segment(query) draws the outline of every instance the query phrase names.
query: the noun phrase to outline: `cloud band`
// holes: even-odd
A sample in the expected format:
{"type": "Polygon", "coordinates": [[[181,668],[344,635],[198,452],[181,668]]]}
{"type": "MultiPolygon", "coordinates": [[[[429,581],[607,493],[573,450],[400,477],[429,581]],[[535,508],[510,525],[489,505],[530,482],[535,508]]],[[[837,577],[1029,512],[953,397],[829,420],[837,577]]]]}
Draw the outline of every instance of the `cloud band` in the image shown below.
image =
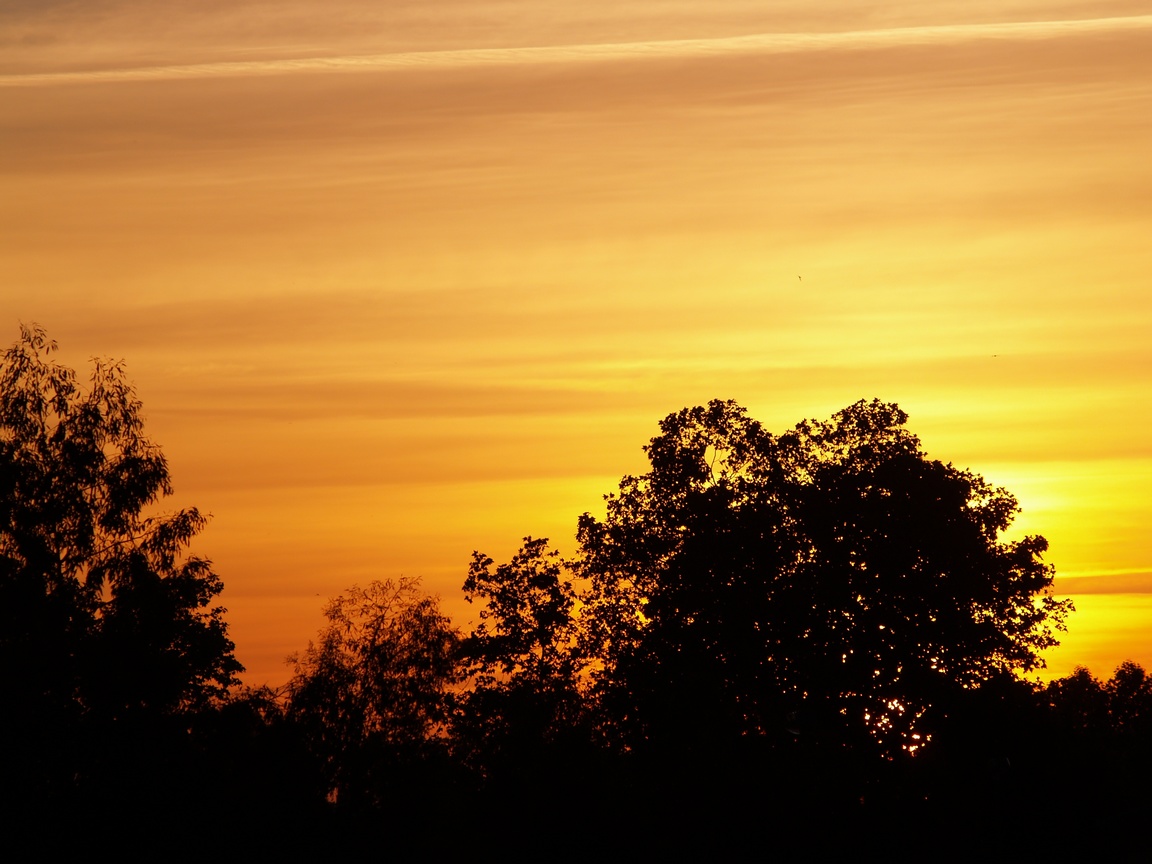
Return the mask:
{"type": "Polygon", "coordinates": [[[953,44],[979,40],[1039,40],[1081,35],[1152,30],[1152,15],[1090,19],[917,27],[822,33],[760,34],[733,37],[540,47],[497,48],[211,63],[83,71],[0,75],[0,87],[262,76],[298,73],[326,73],[512,66],[517,65],[590,63],[628,60],[798,53],[833,50],[874,49],[899,46],[953,44]]]}

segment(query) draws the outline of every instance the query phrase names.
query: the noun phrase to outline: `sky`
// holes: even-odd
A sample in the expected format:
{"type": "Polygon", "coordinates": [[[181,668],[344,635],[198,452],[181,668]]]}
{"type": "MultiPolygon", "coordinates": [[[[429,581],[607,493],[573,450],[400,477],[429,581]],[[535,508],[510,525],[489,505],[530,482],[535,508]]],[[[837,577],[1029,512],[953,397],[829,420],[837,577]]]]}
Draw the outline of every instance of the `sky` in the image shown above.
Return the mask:
{"type": "Polygon", "coordinates": [[[176,490],[166,507],[196,506],[213,517],[191,551],[213,560],[247,683],[281,684],[292,672],[284,661],[321,627],[324,602],[354,583],[416,575],[463,627],[476,615],[459,593],[473,549],[504,561],[526,536],[546,536],[570,555],[579,513],[598,512],[623,475],[645,470],[643,447],[666,414],[716,398],[735,399],[775,433],[873,396],[900,403],[929,456],[970,469],[1015,493],[1023,508],[1011,535],[1044,534],[1059,593],[1078,607],[1045,675],[1064,675],[1081,663],[1103,677],[1129,657],[1152,667],[1152,289],[1152,14],[1137,2],[906,2],[687,0],[389,0],[229,0],[7,0],[0,7],[0,341],[16,341],[20,322],[43,324],[65,363],[84,370],[94,355],[124,360],[144,406],[148,434],[166,453],[176,490]]]}

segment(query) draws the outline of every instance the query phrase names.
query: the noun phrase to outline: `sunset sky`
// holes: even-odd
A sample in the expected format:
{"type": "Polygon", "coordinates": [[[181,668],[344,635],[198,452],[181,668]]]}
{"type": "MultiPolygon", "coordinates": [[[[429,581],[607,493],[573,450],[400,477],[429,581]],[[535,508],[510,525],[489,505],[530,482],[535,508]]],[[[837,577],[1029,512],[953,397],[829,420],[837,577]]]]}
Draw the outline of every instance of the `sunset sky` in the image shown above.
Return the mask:
{"type": "Polygon", "coordinates": [[[356,582],[419,575],[463,626],[474,613],[459,594],[473,548],[504,560],[530,533],[573,553],[576,518],[646,463],[641,449],[667,413],[714,398],[734,398],[775,433],[867,397],[899,402],[930,456],[973,470],[1016,494],[1024,508],[1015,531],[1046,535],[1059,591],[1078,606],[1048,676],[1085,664],[1105,678],[1126,657],[1152,666],[1152,18],[1137,2],[962,2],[551,0],[229,0],[13,0],[0,5],[0,345],[16,340],[19,322],[44,324],[66,363],[83,370],[94,355],[124,359],[177,486],[170,507],[197,505],[213,519],[192,550],[214,560],[247,682],[281,684],[290,672],[283,660],[316,633],[325,600],[356,582]]]}

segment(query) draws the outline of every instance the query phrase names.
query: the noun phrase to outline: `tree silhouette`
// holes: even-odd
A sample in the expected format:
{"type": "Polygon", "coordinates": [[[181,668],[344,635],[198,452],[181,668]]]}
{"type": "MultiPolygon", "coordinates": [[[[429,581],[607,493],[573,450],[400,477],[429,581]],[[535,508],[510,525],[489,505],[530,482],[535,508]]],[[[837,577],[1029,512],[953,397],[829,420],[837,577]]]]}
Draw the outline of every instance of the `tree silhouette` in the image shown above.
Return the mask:
{"type": "Polygon", "coordinates": [[[1101,682],[1084,667],[1077,667],[1069,676],[1049,682],[1042,697],[1063,728],[1090,736],[1120,739],[1139,739],[1147,746],[1152,746],[1152,680],[1140,664],[1128,659],[1116,668],[1111,679],[1101,682]]]}
{"type": "Polygon", "coordinates": [[[1051,598],[1052,569],[1040,560],[1047,543],[1040,537],[1000,541],[1019,505],[1009,493],[968,472],[926,457],[897,405],[858,401],[825,422],[804,422],[783,436],[772,436],[733,402],[715,401],[668,416],[646,450],[652,467],[645,476],[623,478],[603,521],[586,514],[579,520],[577,572],[590,586],[581,599],[582,651],[593,667],[595,692],[614,735],[631,747],[690,748],[703,741],[710,747],[751,740],[821,742],[889,755],[921,749],[949,702],[999,676],[1042,666],[1039,652],[1052,644],[1072,604],[1051,598]]]}
{"type": "Polygon", "coordinates": [[[433,598],[420,593],[417,579],[374,581],[366,588],[353,587],[329,603],[324,613],[329,623],[303,653],[289,658],[296,671],[288,686],[290,716],[302,729],[309,748],[323,764],[330,798],[350,807],[379,806],[395,794],[403,792],[404,778],[431,771],[427,764],[441,757],[452,704],[451,689],[458,679],[459,635],[433,598]]]}
{"type": "Polygon", "coordinates": [[[527,782],[537,772],[554,772],[557,761],[576,751],[584,716],[578,684],[572,613],[576,595],[558,553],[548,548],[546,540],[527,538],[511,562],[493,568],[493,559],[475,552],[464,587],[467,602],[483,601],[479,623],[462,645],[472,684],[460,697],[454,729],[463,757],[485,775],[504,774],[504,781],[527,782]]]}
{"type": "Polygon", "coordinates": [[[137,751],[163,717],[201,708],[232,685],[239,670],[220,607],[214,605],[223,585],[206,560],[183,553],[206,520],[195,508],[157,515],[151,506],[173,491],[162,452],[144,435],[141,406],[120,364],[96,360],[88,387],[81,386],[74,371],[49,359],[56,347],[39,327],[22,327],[20,339],[4,353],[0,371],[0,690],[14,710],[3,712],[4,740],[23,742],[6,750],[22,798],[59,793],[98,769],[101,759],[116,759],[116,740],[137,751]]]}

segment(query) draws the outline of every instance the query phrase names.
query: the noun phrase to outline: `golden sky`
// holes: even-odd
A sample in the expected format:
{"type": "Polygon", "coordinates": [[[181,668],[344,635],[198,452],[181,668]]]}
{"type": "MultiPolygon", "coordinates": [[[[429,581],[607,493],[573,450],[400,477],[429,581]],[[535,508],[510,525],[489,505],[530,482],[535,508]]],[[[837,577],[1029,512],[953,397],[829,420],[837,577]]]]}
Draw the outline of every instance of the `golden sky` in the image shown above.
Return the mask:
{"type": "Polygon", "coordinates": [[[96,354],[125,359],[178,488],[172,506],[196,505],[214,516],[194,550],[213,559],[225,582],[229,623],[251,683],[284,681],[284,658],[316,632],[324,600],[357,581],[418,574],[463,624],[471,612],[458,595],[473,548],[506,558],[524,535],[549,536],[571,553],[576,517],[645,463],[641,449],[664,414],[714,398],[735,398],[774,432],[871,396],[900,403],[930,455],[975,470],[1021,499],[1019,530],[1046,535],[1059,584],[1079,608],[1048,672],[1063,675],[1080,662],[1102,676],[1127,657],[1152,667],[1152,241],[1152,14],[1136,2],[848,2],[451,0],[16,2],[0,5],[0,320],[14,341],[19,321],[43,323],[74,367],[96,354]]]}

